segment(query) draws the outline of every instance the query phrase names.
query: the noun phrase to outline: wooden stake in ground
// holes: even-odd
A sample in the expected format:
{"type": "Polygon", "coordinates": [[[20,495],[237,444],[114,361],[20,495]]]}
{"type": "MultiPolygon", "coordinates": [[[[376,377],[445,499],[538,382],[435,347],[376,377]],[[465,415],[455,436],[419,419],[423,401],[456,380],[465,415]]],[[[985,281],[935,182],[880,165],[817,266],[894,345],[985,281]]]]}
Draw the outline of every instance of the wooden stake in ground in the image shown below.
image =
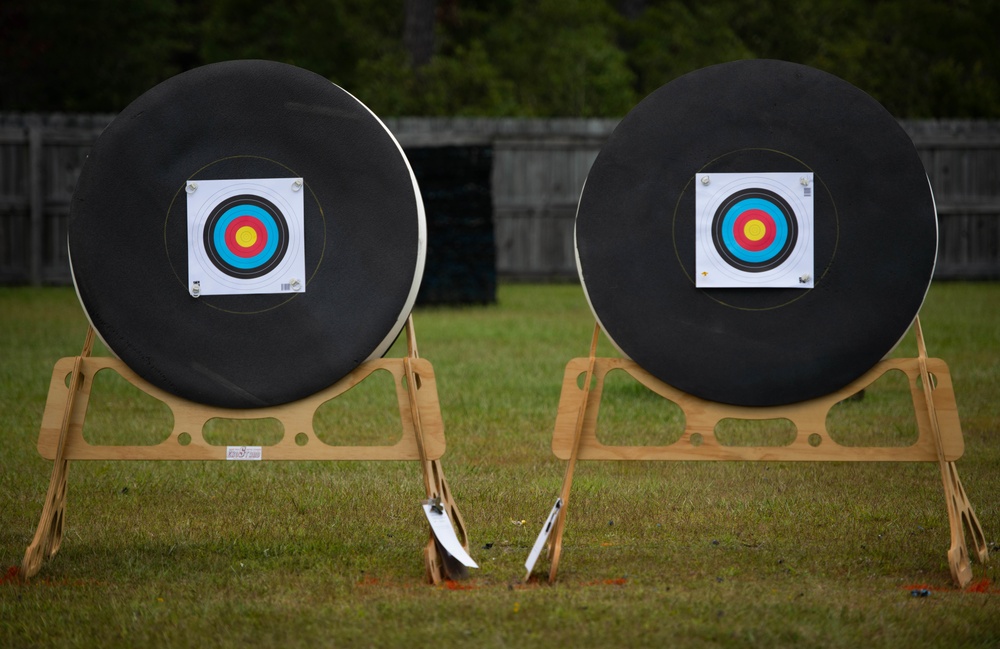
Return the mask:
{"type": "MultiPolygon", "coordinates": [[[[418,394],[422,387],[421,376],[413,369],[414,361],[419,357],[415,335],[411,316],[407,321],[406,333],[407,337],[407,356],[403,359],[406,375],[407,393],[409,401],[413,428],[417,443],[427,498],[442,506],[444,514],[449,517],[464,548],[468,552],[468,539],[464,521],[452,497],[439,459],[428,459],[423,439],[423,430],[418,402],[418,394]]],[[[445,579],[463,579],[467,577],[467,570],[463,564],[449,555],[432,531],[424,552],[428,580],[436,585],[445,579]]]]}
{"type": "Polygon", "coordinates": [[[600,326],[596,324],[592,338],[587,368],[583,381],[573,438],[572,448],[565,474],[560,496],[562,506],[556,519],[549,547],[550,567],[548,579],[549,583],[554,583],[562,550],[562,536],[564,531],[570,492],[576,464],[578,458],[588,400],[593,379],[597,345],[600,333],[600,326]]]}
{"type": "Polygon", "coordinates": [[[95,334],[94,328],[89,326],[80,356],[75,359],[67,393],[64,399],[61,421],[51,477],[39,523],[32,541],[26,550],[18,575],[21,580],[26,580],[38,573],[44,560],[53,557],[58,551],[62,538],[66,500],[68,471],[68,460],[65,455],[66,441],[78,393],[83,385],[82,366],[84,359],[91,356],[95,334]]]}
{"type": "Polygon", "coordinates": [[[951,544],[947,555],[953,581],[963,587],[970,583],[973,575],[965,535],[966,530],[975,544],[978,561],[985,562],[988,558],[988,549],[984,533],[970,503],[960,480],[955,462],[946,460],[940,425],[935,408],[935,394],[937,377],[929,372],[926,348],[921,326],[918,317],[914,324],[918,349],[918,358],[921,382],[941,474],[950,528],[951,544]]]}

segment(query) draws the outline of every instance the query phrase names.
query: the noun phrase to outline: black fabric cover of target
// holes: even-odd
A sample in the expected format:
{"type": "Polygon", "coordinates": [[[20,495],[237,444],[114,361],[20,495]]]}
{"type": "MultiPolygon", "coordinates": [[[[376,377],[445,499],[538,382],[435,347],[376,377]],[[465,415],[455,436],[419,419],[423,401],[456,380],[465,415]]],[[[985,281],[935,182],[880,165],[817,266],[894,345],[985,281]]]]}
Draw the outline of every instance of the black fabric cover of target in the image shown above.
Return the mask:
{"type": "Polygon", "coordinates": [[[422,266],[420,198],[403,155],[385,128],[359,101],[321,76],[292,66],[267,61],[235,61],[205,66],[167,80],[132,102],[103,132],[84,167],[72,201],[69,235],[72,272],[81,301],[95,328],[114,353],[146,380],[176,395],[211,405],[240,408],[274,405],[308,396],[339,380],[394,337],[415,294],[422,266]],[[188,295],[185,181],[207,179],[304,178],[305,293],[297,294],[192,296],[188,295]]]}
{"type": "Polygon", "coordinates": [[[927,178],[911,141],[892,116],[868,95],[837,77],[805,66],[777,61],[749,60],[709,67],[678,78],[650,95],[625,116],[596,159],[582,193],[575,226],[580,276],[596,318],[619,349],[664,382],[707,400],[750,406],[789,404],[828,394],[843,387],[875,365],[900,340],[920,308],[934,269],[937,238],[936,214],[927,178]],[[815,286],[811,289],[755,288],[696,289],[694,277],[695,176],[714,173],[798,172],[814,172],[815,286]]]}

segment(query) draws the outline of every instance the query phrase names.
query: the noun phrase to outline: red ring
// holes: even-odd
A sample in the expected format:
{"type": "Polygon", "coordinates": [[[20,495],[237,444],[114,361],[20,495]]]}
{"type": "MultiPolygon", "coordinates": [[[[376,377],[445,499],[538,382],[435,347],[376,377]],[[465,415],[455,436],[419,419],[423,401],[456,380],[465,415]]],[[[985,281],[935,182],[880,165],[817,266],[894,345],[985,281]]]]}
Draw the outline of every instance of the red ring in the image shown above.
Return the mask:
{"type": "Polygon", "coordinates": [[[248,215],[235,217],[227,226],[224,239],[230,252],[240,257],[249,258],[258,254],[265,248],[267,241],[267,233],[266,229],[259,219],[248,215]],[[236,240],[236,235],[241,227],[250,227],[256,232],[257,236],[255,243],[249,247],[242,247],[236,240]]]}
{"type": "Polygon", "coordinates": [[[735,219],[733,235],[736,241],[743,249],[754,252],[763,250],[772,244],[776,236],[776,225],[772,216],[763,210],[755,209],[749,209],[742,213],[735,219]],[[765,226],[764,236],[756,241],[748,238],[745,234],[745,226],[749,220],[758,220],[765,226]]]}

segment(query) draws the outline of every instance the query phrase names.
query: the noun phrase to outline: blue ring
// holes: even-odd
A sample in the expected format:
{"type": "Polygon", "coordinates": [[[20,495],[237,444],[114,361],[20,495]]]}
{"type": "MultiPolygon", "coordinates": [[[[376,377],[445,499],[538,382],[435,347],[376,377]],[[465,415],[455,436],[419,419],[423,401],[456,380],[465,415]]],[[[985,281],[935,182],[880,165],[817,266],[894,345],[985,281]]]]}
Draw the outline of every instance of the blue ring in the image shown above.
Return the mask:
{"type": "Polygon", "coordinates": [[[273,256],[278,247],[279,241],[278,227],[272,215],[265,210],[255,205],[247,204],[241,204],[227,209],[216,222],[213,234],[213,241],[216,252],[225,263],[242,270],[247,270],[259,267],[267,263],[273,256]],[[268,240],[264,249],[252,257],[241,257],[232,253],[225,244],[225,233],[228,226],[238,216],[253,216],[259,219],[264,226],[267,233],[268,240]]]}
{"type": "Polygon", "coordinates": [[[734,257],[749,263],[760,263],[768,261],[780,253],[788,240],[788,226],[785,215],[779,208],[769,201],[759,198],[746,198],[735,203],[726,213],[723,219],[721,228],[723,241],[727,249],[734,257]],[[738,244],[733,233],[736,220],[741,214],[751,209],[758,209],[767,213],[771,216],[776,226],[775,238],[767,248],[759,251],[749,251],[738,244]]]}

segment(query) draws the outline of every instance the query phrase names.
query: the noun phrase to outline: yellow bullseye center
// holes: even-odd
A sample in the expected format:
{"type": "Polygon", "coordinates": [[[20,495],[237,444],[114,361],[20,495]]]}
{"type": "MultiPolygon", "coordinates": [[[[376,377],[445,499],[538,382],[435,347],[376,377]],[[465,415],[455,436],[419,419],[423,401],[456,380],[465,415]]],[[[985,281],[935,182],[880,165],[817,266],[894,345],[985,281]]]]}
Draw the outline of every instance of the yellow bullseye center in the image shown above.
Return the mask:
{"type": "Polygon", "coordinates": [[[257,234],[253,227],[243,226],[237,230],[235,237],[237,244],[244,248],[248,248],[254,245],[257,240],[257,234]]]}
{"type": "Polygon", "coordinates": [[[754,241],[758,241],[764,237],[766,230],[765,226],[760,220],[753,219],[746,222],[744,226],[744,233],[747,239],[754,241]]]}

